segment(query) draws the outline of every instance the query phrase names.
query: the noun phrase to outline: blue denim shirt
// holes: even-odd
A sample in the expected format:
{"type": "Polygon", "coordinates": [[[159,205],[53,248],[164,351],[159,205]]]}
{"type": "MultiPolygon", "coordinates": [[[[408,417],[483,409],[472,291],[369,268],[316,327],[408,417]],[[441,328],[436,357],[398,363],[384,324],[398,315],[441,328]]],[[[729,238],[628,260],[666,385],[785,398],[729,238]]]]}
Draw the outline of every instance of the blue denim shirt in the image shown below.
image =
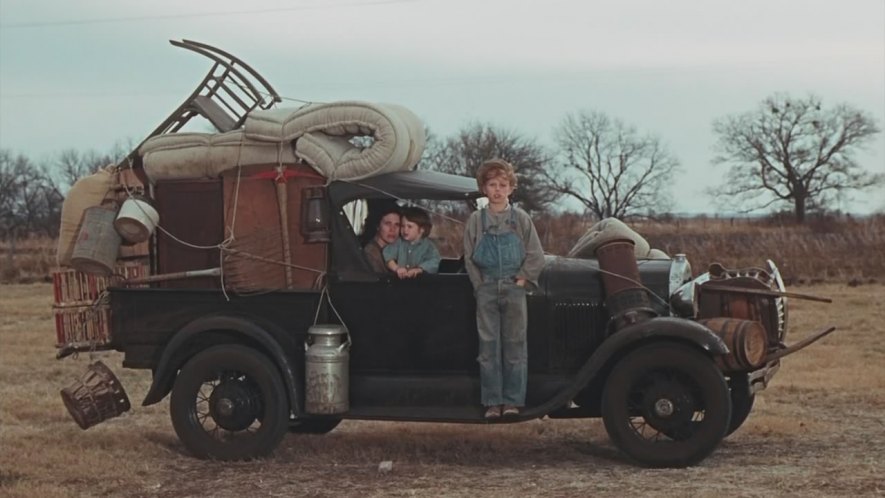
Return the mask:
{"type": "Polygon", "coordinates": [[[395,242],[386,246],[383,250],[384,261],[386,263],[392,260],[396,261],[399,266],[403,266],[407,268],[415,268],[419,267],[426,273],[437,273],[441,258],[440,254],[434,243],[425,237],[411,243],[399,237],[395,242]]]}

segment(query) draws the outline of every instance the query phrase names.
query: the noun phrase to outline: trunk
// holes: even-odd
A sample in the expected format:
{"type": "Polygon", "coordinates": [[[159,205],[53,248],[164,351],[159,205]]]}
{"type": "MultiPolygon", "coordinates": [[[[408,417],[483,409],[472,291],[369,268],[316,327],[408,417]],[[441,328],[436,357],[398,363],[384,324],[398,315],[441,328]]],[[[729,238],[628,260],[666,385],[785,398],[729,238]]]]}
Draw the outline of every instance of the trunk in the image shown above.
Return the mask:
{"type": "Polygon", "coordinates": [[[16,235],[17,229],[10,230],[9,249],[7,255],[6,267],[11,269],[14,268],[14,260],[16,249],[16,245],[17,239],[16,235]]]}
{"type": "Polygon", "coordinates": [[[805,220],[806,214],[806,202],[807,198],[803,196],[801,197],[796,197],[794,200],[794,210],[797,224],[803,224],[805,220]]]}

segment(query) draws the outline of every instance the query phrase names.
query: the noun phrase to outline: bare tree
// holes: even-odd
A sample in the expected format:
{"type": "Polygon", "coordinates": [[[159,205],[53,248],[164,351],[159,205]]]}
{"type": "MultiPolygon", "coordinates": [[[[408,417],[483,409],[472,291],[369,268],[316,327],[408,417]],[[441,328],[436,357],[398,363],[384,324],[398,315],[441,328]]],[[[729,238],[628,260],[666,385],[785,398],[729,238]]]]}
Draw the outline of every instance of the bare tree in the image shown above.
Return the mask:
{"type": "Polygon", "coordinates": [[[854,159],[854,152],[879,132],[873,117],[846,104],[840,104],[828,109],[823,109],[819,98],[812,96],[802,99],[794,99],[782,93],[765,99],[756,110],[715,120],[713,128],[718,137],[717,153],[713,163],[730,165],[724,186],[718,193],[746,205],[749,210],[764,208],[777,203],[791,202],[797,223],[804,222],[808,209],[825,205],[832,197],[853,189],[863,189],[882,182],[885,175],[869,173],[861,168],[854,159]]]}
{"type": "Polygon", "coordinates": [[[650,135],[641,135],[634,127],[596,111],[582,111],[567,115],[555,131],[555,138],[560,148],[560,156],[555,168],[547,173],[557,191],[578,200],[587,210],[600,219],[610,217],[623,218],[638,214],[650,214],[669,210],[671,206],[669,187],[673,174],[679,167],[679,163],[657,137],[650,135]]]}
{"type": "Polygon", "coordinates": [[[55,236],[59,226],[62,197],[46,166],[33,164],[27,157],[20,155],[14,156],[9,150],[0,150],[0,236],[14,241],[17,237],[28,234],[39,233],[55,236]]]}
{"type": "Polygon", "coordinates": [[[93,150],[82,152],[72,149],[63,150],[59,155],[55,165],[59,183],[60,189],[66,191],[79,179],[95,172],[99,169],[105,166],[116,163],[118,157],[121,157],[121,148],[115,145],[115,148],[107,153],[99,153],[93,150]]]}
{"type": "Polygon", "coordinates": [[[421,164],[424,168],[473,177],[481,164],[487,160],[494,158],[502,158],[514,165],[518,175],[518,187],[513,196],[513,201],[519,203],[522,208],[530,212],[545,211],[558,198],[559,194],[551,189],[544,173],[549,158],[543,147],[533,140],[524,137],[514,131],[495,127],[489,124],[475,123],[462,128],[457,134],[440,141],[428,133],[428,147],[421,164]]]}

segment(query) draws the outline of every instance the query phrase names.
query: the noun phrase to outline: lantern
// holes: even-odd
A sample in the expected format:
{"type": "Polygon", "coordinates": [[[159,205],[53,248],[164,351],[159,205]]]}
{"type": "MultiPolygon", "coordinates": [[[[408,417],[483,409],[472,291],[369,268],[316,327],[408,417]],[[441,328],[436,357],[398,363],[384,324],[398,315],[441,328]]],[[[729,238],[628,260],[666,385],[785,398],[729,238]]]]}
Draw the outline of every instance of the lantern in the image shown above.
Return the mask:
{"type": "Polygon", "coordinates": [[[330,232],[328,206],[325,194],[325,188],[321,187],[309,187],[302,189],[302,210],[301,231],[304,236],[307,243],[315,243],[328,242],[330,239],[330,232]]]}

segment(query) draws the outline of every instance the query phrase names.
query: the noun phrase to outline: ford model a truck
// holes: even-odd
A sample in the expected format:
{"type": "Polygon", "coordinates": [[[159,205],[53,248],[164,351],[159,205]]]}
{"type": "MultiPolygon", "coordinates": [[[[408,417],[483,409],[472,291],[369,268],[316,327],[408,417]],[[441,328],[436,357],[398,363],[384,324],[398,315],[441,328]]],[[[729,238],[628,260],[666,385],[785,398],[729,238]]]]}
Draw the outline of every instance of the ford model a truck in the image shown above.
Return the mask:
{"type": "MultiPolygon", "coordinates": [[[[238,116],[213,103],[218,96],[196,93],[179,110],[208,118],[224,133],[209,136],[169,132],[169,125],[137,149],[126,162],[137,178],[123,187],[125,202],[135,199],[149,206],[127,215],[121,206],[113,225],[129,239],[144,244],[139,271],[120,270],[134,265],[102,260],[101,250],[76,241],[71,260],[79,275],[109,267],[106,288],[90,307],[104,322],[86,341],[59,320],[59,343],[63,354],[88,348],[112,349],[123,353],[122,367],[151,370],[153,381],[142,404],[151,405],[169,396],[172,425],[188,451],[199,457],[227,460],[248,459],[270,454],[287,432],[325,434],[345,419],[474,423],[508,423],[541,418],[601,417],[614,444],[635,461],[658,468],[697,464],[748,418],[755,396],[778,370],[781,357],[808,343],[786,348],[787,294],[775,264],[733,271],[717,265],[697,277],[684,257],[646,259],[629,236],[602,237],[592,251],[569,258],[548,256],[537,287],[528,293],[528,386],[526,408],[516,417],[487,422],[480,403],[474,294],[458,249],[444,249],[439,273],[403,280],[373,271],[361,249],[390,203],[417,203],[452,220],[474,208],[480,195],[472,178],[414,169],[416,141],[423,147],[423,136],[408,138],[405,125],[389,133],[384,124],[357,133],[375,136],[371,147],[341,152],[347,140],[330,139],[332,132],[354,133],[336,114],[334,130],[293,132],[287,126],[302,116],[272,110],[265,114],[257,105],[238,116]],[[381,171],[345,175],[336,167],[366,151],[383,155],[365,162],[384,165],[381,171]],[[194,159],[196,149],[212,160],[194,159]]],[[[223,60],[227,54],[194,42],[176,42],[223,60]]],[[[99,232],[100,221],[86,211],[81,231],[99,232]]],[[[360,122],[379,108],[348,103],[359,108],[360,122]]],[[[73,399],[74,411],[89,411],[87,401],[73,399]]],[[[380,114],[399,115],[388,106],[380,114]]]]}

